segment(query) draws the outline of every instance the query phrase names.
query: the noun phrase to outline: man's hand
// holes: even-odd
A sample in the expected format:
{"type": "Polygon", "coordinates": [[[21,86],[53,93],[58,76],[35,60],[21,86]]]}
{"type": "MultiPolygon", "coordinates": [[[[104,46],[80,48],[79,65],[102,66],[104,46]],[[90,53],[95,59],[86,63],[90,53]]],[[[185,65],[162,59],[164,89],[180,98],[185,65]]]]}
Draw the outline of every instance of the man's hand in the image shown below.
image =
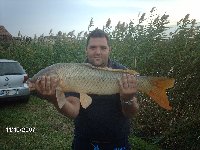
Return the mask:
{"type": "Polygon", "coordinates": [[[37,92],[37,96],[41,98],[46,99],[53,104],[60,113],[70,118],[75,118],[78,116],[80,108],[80,102],[78,98],[76,97],[71,96],[66,98],[66,102],[64,106],[60,109],[58,105],[58,104],[55,91],[56,91],[56,88],[59,82],[59,79],[54,77],[46,76],[40,76],[35,83],[28,81],[27,83],[29,87],[30,91],[35,91],[37,92]]]}
{"type": "Polygon", "coordinates": [[[42,76],[38,78],[35,83],[29,82],[27,83],[29,87],[30,91],[34,91],[34,90],[39,94],[42,96],[46,97],[47,96],[54,96],[55,94],[55,90],[59,82],[59,80],[57,78],[48,76],[42,76]]]}
{"type": "Polygon", "coordinates": [[[121,100],[126,101],[128,101],[132,99],[136,93],[137,91],[136,84],[136,80],[134,76],[129,74],[123,74],[123,78],[122,76],[121,80],[119,80],[120,88],[120,96],[121,100]]]}
{"type": "Polygon", "coordinates": [[[136,80],[134,76],[129,74],[124,74],[122,78],[119,82],[120,86],[120,98],[122,102],[123,106],[122,104],[122,111],[126,117],[130,118],[136,115],[139,109],[139,105],[138,104],[137,99],[138,98],[134,97],[137,91],[136,82],[136,80]]]}

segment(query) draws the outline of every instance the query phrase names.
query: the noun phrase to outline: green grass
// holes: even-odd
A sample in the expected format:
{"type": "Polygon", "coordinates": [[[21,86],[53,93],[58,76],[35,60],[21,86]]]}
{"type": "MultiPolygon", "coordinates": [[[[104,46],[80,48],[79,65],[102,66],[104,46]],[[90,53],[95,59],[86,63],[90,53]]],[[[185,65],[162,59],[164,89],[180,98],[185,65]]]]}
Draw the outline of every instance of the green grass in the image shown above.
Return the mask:
{"type": "MultiPolygon", "coordinates": [[[[58,113],[56,109],[51,104],[44,100],[41,100],[35,97],[31,97],[29,102],[26,104],[20,104],[1,106],[0,111],[0,150],[29,150],[42,150],[47,149],[51,150],[60,149],[70,150],[72,140],[73,136],[73,121],[65,117],[58,113]],[[6,129],[8,127],[17,127],[21,128],[24,127],[35,128],[35,132],[21,133],[23,132],[16,132],[8,133],[6,129]]],[[[158,146],[153,145],[148,143],[141,139],[136,137],[130,137],[130,142],[134,145],[132,149],[149,150],[159,150],[158,146]]]]}
{"type": "Polygon", "coordinates": [[[11,150],[9,149],[35,149],[39,150],[40,149],[70,149],[70,145],[72,140],[73,133],[73,122],[67,118],[63,116],[56,111],[52,105],[45,101],[32,97],[29,102],[30,103],[24,104],[19,104],[11,106],[7,106],[0,109],[0,121],[1,133],[0,148],[11,150]],[[20,127],[18,128],[27,127],[35,127],[35,132],[25,133],[7,133],[6,127],[20,127]]]}

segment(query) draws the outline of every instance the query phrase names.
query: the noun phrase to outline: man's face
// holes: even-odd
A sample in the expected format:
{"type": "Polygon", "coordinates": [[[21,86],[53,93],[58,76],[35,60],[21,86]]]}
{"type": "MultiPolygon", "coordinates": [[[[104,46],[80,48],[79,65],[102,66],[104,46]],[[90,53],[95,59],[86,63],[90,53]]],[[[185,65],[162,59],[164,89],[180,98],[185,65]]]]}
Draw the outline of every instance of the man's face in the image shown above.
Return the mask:
{"type": "Polygon", "coordinates": [[[86,53],[89,63],[90,63],[95,66],[106,67],[108,63],[108,58],[111,50],[109,46],[108,47],[107,39],[104,37],[99,37],[101,38],[97,37],[99,38],[90,38],[88,44],[86,51],[86,53]]]}

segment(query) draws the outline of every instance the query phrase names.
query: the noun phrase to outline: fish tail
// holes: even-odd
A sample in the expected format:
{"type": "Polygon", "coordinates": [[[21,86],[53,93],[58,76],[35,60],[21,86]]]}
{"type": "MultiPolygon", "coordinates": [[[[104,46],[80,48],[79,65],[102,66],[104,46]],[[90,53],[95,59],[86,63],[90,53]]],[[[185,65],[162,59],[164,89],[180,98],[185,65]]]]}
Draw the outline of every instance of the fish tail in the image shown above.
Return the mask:
{"type": "Polygon", "coordinates": [[[152,86],[150,87],[152,87],[147,94],[148,95],[156,102],[162,107],[168,110],[171,110],[172,108],[169,103],[168,98],[166,94],[166,89],[172,88],[174,85],[175,80],[173,78],[159,77],[150,77],[149,79],[152,86]]]}

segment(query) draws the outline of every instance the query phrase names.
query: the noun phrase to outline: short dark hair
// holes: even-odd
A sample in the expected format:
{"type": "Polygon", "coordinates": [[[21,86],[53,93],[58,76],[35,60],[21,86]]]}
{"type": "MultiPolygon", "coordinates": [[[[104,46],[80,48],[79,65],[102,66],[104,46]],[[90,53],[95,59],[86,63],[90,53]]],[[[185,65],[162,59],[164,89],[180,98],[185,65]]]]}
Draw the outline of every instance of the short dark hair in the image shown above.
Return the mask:
{"type": "Polygon", "coordinates": [[[87,38],[87,43],[86,48],[88,46],[90,38],[99,38],[104,37],[108,40],[107,41],[108,46],[110,46],[109,37],[108,36],[104,31],[97,28],[98,29],[96,29],[89,33],[89,34],[87,38]]]}

